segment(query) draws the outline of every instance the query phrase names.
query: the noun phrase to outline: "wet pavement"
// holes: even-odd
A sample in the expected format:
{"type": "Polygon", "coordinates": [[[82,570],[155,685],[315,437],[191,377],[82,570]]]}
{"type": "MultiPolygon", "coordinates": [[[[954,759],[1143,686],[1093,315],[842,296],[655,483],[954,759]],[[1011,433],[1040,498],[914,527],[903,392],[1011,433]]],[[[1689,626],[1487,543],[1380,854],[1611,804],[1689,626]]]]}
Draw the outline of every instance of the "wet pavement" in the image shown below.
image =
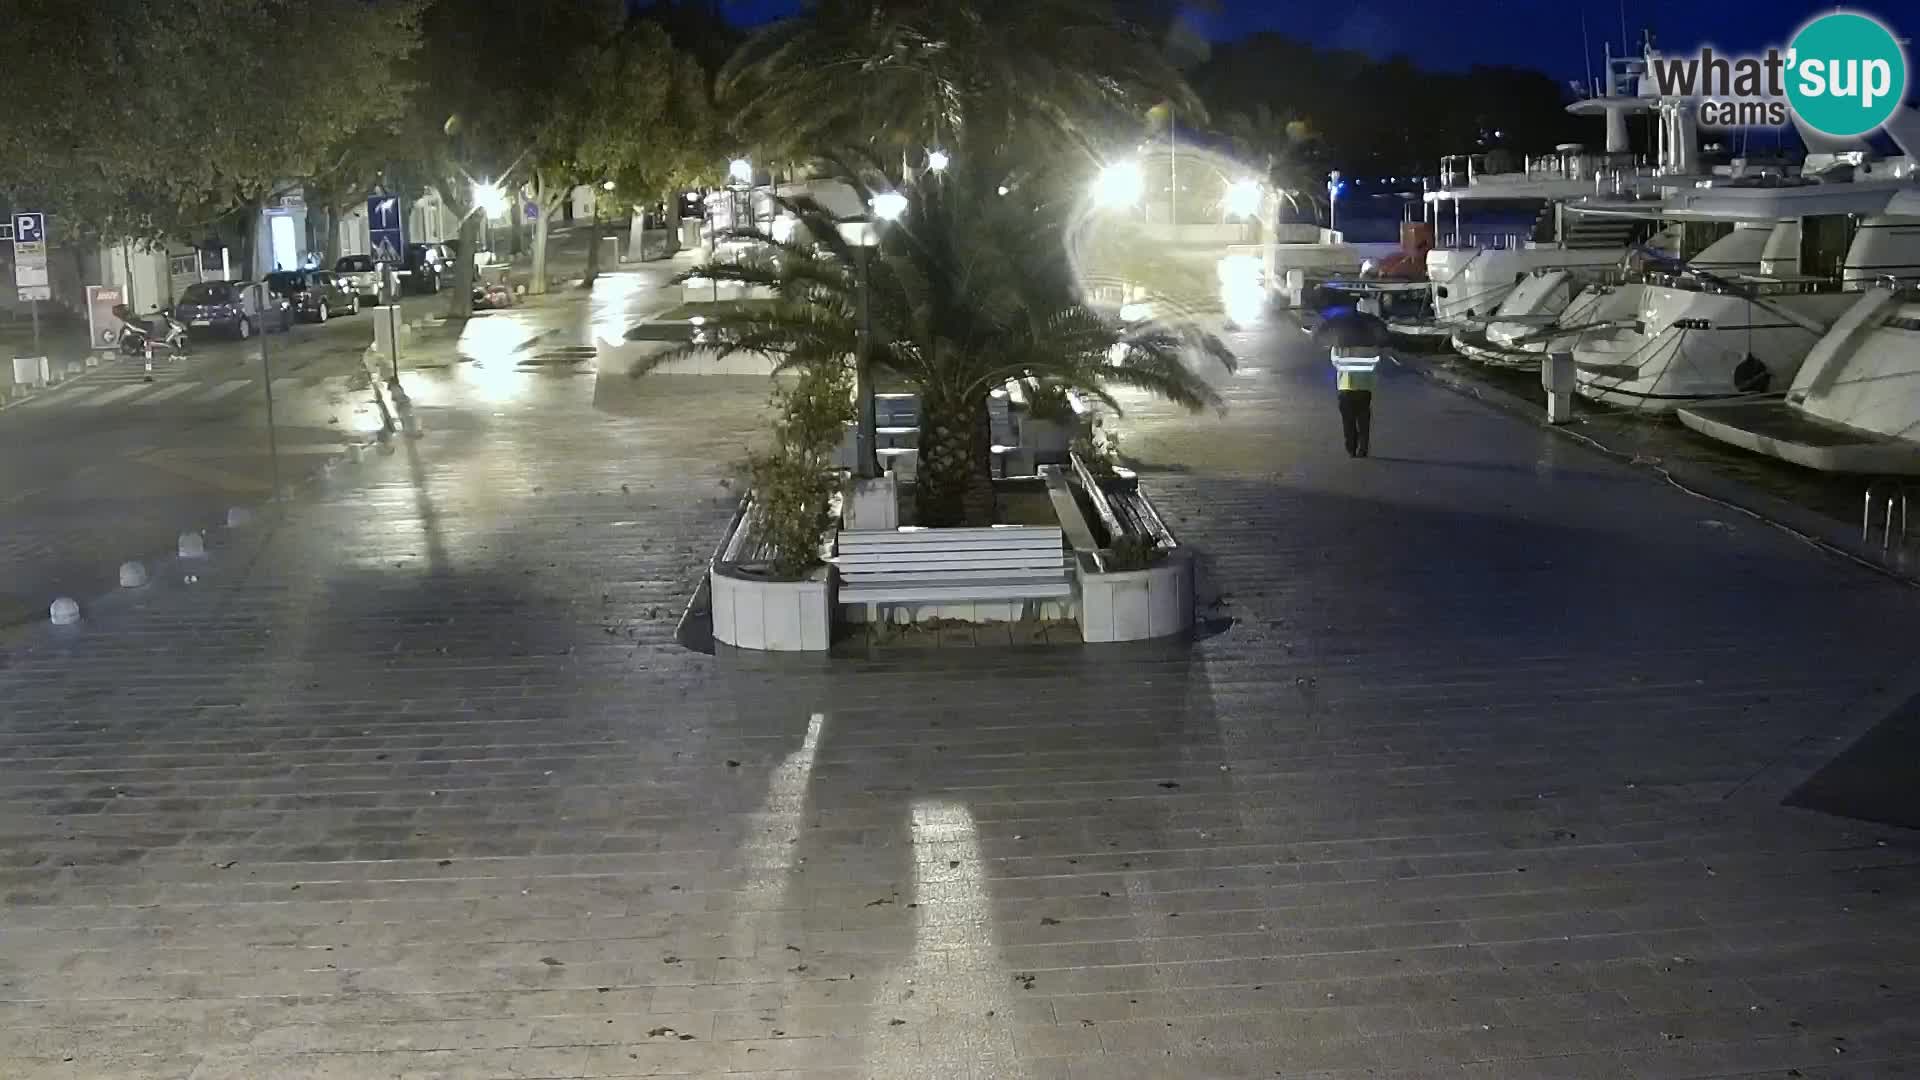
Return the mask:
{"type": "Polygon", "coordinates": [[[673,627],[733,509],[735,462],[764,427],[764,380],[621,375],[506,358],[585,344],[594,315],[526,318],[489,356],[401,372],[425,433],[335,472],[258,525],[213,533],[211,558],[94,606],[80,628],[35,628],[0,673],[0,1062],[19,1077],[1101,1077],[1881,1076],[1920,1062],[1920,864],[1912,834],[1780,807],[1781,794],[1911,692],[1914,594],[1404,372],[1382,380],[1372,460],[1341,452],[1329,370],[1290,332],[1243,334],[1224,417],[1135,402],[1122,441],[1171,526],[1205,555],[1204,637],[1190,646],[937,650],[818,661],[688,653],[673,627]]]}

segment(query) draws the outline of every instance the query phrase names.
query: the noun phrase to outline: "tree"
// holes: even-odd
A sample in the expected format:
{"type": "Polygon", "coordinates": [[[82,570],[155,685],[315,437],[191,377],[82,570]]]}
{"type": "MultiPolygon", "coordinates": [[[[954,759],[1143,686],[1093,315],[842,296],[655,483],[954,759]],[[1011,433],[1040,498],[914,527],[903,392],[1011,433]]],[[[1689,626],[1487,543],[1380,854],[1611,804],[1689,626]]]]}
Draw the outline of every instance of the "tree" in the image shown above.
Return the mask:
{"type": "Polygon", "coordinates": [[[259,205],[286,181],[319,171],[329,149],[393,107],[395,64],[415,47],[415,0],[180,0],[161,6],[138,0],[105,0],[77,5],[56,0],[0,0],[0,22],[16,40],[28,40],[58,61],[34,65],[9,91],[9,107],[0,113],[0,189],[63,217],[69,232],[105,240],[181,238],[198,240],[212,222],[237,209],[247,222],[242,243],[249,246],[259,205]],[[325,108],[313,107],[316,86],[328,92],[325,108]]]}
{"type": "MultiPolygon", "coordinates": [[[[922,525],[988,524],[993,517],[988,396],[1008,380],[1025,377],[1091,395],[1118,410],[1111,389],[1141,389],[1195,409],[1221,403],[1214,389],[1186,363],[1200,356],[1230,368],[1231,356],[1218,340],[1189,323],[1149,321],[1120,326],[1079,301],[1065,241],[1069,207],[1000,193],[1008,168],[993,159],[960,160],[944,174],[924,174],[904,187],[908,209],[887,227],[865,270],[873,366],[915,387],[921,407],[917,512],[922,525]]],[[[723,310],[707,317],[708,340],[676,351],[767,352],[782,369],[847,364],[858,343],[863,251],[846,243],[831,213],[809,199],[784,201],[800,226],[784,243],[762,230],[742,231],[760,253],[703,266],[691,274],[772,288],[777,299],[723,310]]],[[[865,191],[867,175],[848,173],[847,180],[865,191]]]]}
{"type": "Polygon", "coordinates": [[[1029,157],[1049,156],[1065,146],[1088,147],[1114,124],[1129,125],[1147,105],[1171,100],[1185,116],[1199,115],[1200,103],[1148,33],[1119,17],[1108,0],[820,0],[805,15],[769,26],[750,38],[721,73],[720,95],[738,109],[741,136],[760,146],[783,148],[789,160],[840,147],[879,150],[912,162],[928,148],[951,148],[964,141],[973,153],[997,154],[1018,143],[1029,157]]]}
{"type": "MultiPolygon", "coordinates": [[[[632,184],[690,140],[692,133],[680,124],[676,101],[690,73],[694,91],[700,92],[704,78],[689,59],[677,53],[664,30],[649,22],[632,20],[610,39],[592,44],[575,59],[577,76],[557,86],[536,133],[529,157],[532,194],[539,211],[534,232],[533,292],[545,292],[547,285],[545,268],[549,223],[574,186],[604,182],[624,173],[632,184]]],[[[596,258],[598,235],[589,248],[589,260],[596,258]]],[[[595,198],[595,225],[604,198],[595,198]]]]}
{"type": "Polygon", "coordinates": [[[518,189],[529,177],[528,167],[540,133],[553,119],[551,104],[562,97],[561,87],[578,78],[578,58],[617,33],[625,15],[622,0],[550,0],[539,4],[514,0],[430,0],[421,17],[422,44],[409,71],[415,86],[407,144],[413,153],[395,172],[420,178],[458,218],[460,257],[456,261],[448,315],[460,318],[470,315],[475,253],[484,221],[478,193],[496,188],[503,194],[518,189]]]}

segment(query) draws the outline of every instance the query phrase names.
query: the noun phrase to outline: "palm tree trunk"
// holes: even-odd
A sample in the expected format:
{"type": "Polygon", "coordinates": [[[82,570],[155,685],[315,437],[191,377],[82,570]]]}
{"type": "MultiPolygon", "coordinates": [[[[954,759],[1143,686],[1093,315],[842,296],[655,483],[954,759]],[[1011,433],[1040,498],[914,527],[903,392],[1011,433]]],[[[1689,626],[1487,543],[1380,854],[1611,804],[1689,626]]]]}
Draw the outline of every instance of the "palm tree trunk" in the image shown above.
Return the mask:
{"type": "Polygon", "coordinates": [[[919,468],[916,484],[916,522],[927,527],[980,526],[993,524],[994,507],[990,467],[990,442],[991,422],[985,401],[923,391],[920,400],[919,468]]]}

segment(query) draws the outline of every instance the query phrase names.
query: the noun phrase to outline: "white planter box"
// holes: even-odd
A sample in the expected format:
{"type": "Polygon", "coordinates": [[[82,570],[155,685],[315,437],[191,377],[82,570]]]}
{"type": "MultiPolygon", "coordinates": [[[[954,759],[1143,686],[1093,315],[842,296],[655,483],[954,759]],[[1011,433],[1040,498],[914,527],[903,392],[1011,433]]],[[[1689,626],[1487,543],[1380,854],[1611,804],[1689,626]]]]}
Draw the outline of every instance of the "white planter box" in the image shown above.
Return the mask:
{"type": "Polygon", "coordinates": [[[1094,572],[1083,559],[1079,573],[1079,617],[1083,639],[1088,643],[1132,641],[1175,636],[1190,632],[1193,623],[1194,579],[1191,554],[1183,549],[1174,549],[1161,564],[1144,570],[1109,573],[1094,572]]]}
{"type": "Polygon", "coordinates": [[[821,567],[803,581],[771,581],[744,575],[727,565],[716,565],[709,574],[714,638],[719,642],[744,649],[771,651],[826,651],[830,645],[834,590],[829,569],[821,567]]]}

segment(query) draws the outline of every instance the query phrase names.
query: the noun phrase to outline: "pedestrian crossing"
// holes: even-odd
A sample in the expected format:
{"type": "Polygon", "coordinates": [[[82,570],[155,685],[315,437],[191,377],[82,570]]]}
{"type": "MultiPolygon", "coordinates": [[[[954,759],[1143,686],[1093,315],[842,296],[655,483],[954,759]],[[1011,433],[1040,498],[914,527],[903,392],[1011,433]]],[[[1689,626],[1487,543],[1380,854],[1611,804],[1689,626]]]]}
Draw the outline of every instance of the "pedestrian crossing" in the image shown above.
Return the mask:
{"type": "MultiPolygon", "coordinates": [[[[96,409],[117,407],[146,408],[170,404],[181,407],[230,403],[245,396],[264,397],[263,379],[255,378],[198,378],[181,374],[169,378],[156,371],[155,382],[147,382],[137,369],[130,378],[124,376],[95,378],[77,386],[35,396],[14,406],[19,410],[96,409]]],[[[352,376],[292,376],[273,379],[271,388],[276,398],[317,391],[325,393],[344,393],[352,389],[352,376]]]]}

